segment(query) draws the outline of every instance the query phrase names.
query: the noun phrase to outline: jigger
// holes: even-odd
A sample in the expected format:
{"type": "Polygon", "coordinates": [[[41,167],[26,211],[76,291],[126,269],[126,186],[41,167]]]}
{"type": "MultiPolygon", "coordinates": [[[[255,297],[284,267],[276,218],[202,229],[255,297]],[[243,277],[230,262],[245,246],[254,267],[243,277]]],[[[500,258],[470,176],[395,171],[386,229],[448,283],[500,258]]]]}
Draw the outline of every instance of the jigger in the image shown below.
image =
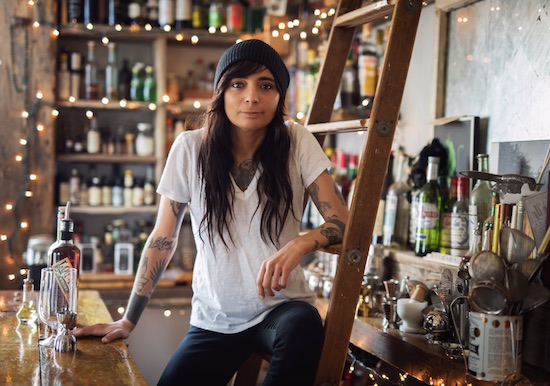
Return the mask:
{"type": "Polygon", "coordinates": [[[68,311],[66,312],[57,312],[57,319],[59,323],[60,323],[62,327],[60,331],[56,337],[54,343],[54,347],[55,351],[60,352],[71,352],[76,351],[76,340],[75,336],[71,333],[70,329],[76,322],[76,313],[68,311]]]}

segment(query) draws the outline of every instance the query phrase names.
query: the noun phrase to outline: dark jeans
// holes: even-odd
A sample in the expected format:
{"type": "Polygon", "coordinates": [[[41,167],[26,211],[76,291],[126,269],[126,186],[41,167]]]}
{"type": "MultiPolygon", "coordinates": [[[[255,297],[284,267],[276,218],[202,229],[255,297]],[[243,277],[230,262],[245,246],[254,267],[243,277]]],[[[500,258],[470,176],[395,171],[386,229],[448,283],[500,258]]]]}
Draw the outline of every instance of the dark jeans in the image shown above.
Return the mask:
{"type": "Polygon", "coordinates": [[[225,386],[251,353],[260,351],[272,355],[268,371],[263,386],[308,386],[313,384],[323,342],[323,324],[316,308],[307,303],[299,301],[291,301],[276,307],[261,323],[242,332],[234,334],[223,334],[205,330],[192,326],[170,360],[161,377],[158,385],[221,386],[225,386]]]}

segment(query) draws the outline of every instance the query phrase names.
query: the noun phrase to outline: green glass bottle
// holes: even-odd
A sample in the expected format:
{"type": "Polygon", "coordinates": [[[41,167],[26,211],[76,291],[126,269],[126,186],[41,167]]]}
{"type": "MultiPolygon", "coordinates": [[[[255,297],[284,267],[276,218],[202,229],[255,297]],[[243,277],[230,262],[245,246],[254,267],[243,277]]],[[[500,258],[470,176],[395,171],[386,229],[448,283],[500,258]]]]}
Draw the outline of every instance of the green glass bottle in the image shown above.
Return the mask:
{"type": "Polygon", "coordinates": [[[430,156],[428,160],[427,177],[427,181],[421,189],[418,198],[418,215],[415,242],[415,254],[418,256],[424,256],[431,252],[437,251],[439,247],[440,225],[441,199],[441,194],[438,182],[438,177],[439,157],[430,156]]]}

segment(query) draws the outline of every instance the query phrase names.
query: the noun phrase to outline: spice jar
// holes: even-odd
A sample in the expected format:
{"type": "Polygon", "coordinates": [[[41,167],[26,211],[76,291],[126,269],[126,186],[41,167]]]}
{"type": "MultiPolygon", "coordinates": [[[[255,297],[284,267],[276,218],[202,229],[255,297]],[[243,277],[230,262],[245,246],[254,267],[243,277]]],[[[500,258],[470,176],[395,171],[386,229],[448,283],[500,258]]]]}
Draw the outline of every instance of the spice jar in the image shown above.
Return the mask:
{"type": "Polygon", "coordinates": [[[138,132],[135,143],[136,149],[136,154],[140,156],[148,156],[153,155],[154,151],[154,140],[152,130],[152,124],[148,123],[137,123],[138,132]]]}

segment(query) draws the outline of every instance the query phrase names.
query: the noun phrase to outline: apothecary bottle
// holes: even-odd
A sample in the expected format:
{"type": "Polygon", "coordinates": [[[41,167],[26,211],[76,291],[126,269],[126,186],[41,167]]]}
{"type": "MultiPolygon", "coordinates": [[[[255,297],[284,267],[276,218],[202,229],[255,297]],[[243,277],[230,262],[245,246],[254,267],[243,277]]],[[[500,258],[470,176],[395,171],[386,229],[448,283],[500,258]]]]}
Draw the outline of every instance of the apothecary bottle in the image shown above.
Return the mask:
{"type": "MultiPolygon", "coordinates": [[[[470,235],[473,231],[473,227],[478,221],[483,224],[484,220],[491,215],[492,186],[489,180],[478,179],[472,190],[469,201],[471,207],[470,210],[471,215],[470,218],[470,235]],[[475,212],[478,217],[473,217],[475,212]]],[[[484,173],[489,173],[489,154],[478,154],[476,158],[478,162],[478,171],[484,173]]]]}
{"type": "Polygon", "coordinates": [[[421,189],[418,196],[418,216],[415,243],[415,254],[418,256],[424,256],[431,252],[437,251],[439,247],[439,224],[441,205],[441,195],[439,186],[437,181],[438,177],[439,157],[430,156],[428,160],[427,177],[427,181],[421,189]]]}
{"type": "Polygon", "coordinates": [[[138,123],[137,125],[138,133],[135,140],[136,154],[140,156],[151,156],[154,152],[154,140],[152,130],[152,124],[148,123],[138,123]]]}
{"type": "Polygon", "coordinates": [[[16,315],[19,321],[24,324],[32,325],[36,321],[37,317],[37,313],[35,305],[34,280],[27,278],[23,279],[23,288],[22,303],[16,315]]]}

